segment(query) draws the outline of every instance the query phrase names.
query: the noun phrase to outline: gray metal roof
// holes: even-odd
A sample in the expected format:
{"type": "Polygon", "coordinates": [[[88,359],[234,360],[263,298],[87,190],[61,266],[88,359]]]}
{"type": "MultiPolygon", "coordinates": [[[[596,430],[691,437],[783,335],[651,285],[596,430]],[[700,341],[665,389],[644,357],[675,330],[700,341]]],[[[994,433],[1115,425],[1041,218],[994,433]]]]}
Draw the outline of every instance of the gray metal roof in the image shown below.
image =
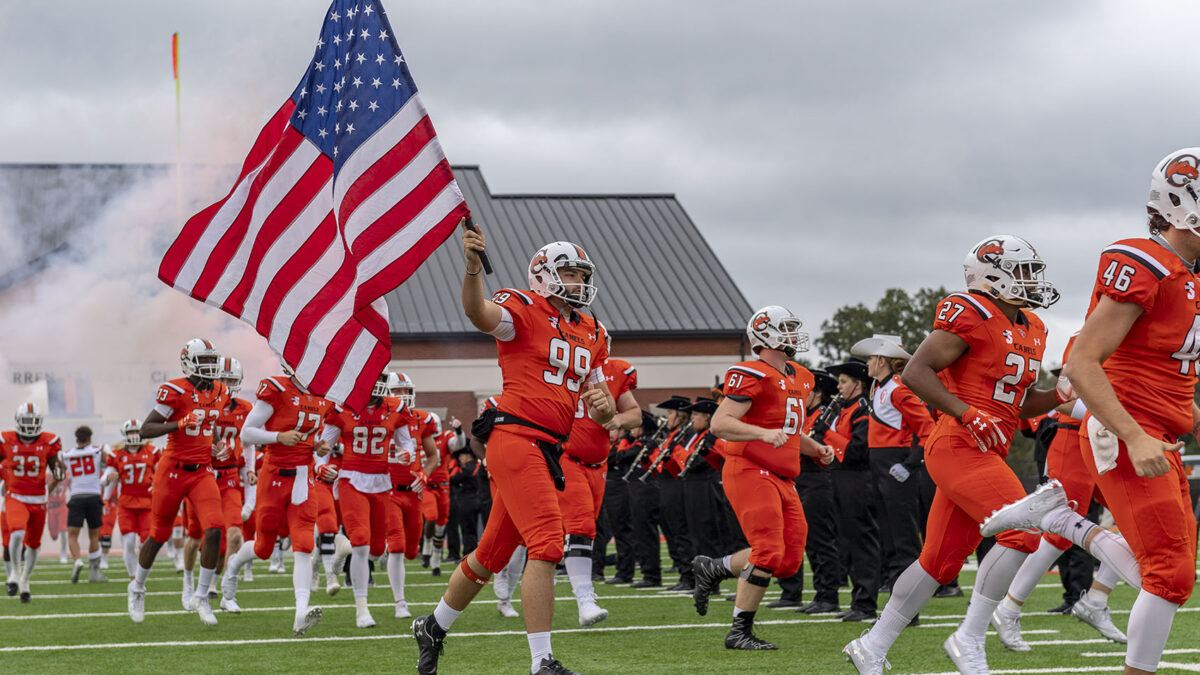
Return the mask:
{"type": "MultiPolygon", "coordinates": [[[[485,280],[489,291],[504,287],[526,288],[527,265],[535,250],[552,241],[567,240],[581,245],[599,268],[595,279],[600,291],[591,309],[617,335],[679,333],[731,334],[741,332],[752,309],[720,261],[674,195],[492,194],[478,166],[459,166],[453,169],[476,221],[485,228],[495,274],[485,280]]],[[[387,297],[393,335],[398,339],[476,332],[463,315],[458,299],[463,269],[462,254],[457,233],[406,283],[387,297]]]]}

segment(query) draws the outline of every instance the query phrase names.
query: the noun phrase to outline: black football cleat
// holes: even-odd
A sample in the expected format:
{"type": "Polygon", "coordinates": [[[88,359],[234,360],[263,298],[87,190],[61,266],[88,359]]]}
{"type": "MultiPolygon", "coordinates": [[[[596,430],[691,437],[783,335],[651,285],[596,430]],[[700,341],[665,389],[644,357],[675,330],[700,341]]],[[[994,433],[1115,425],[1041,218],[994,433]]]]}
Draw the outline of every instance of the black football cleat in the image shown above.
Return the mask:
{"type": "Polygon", "coordinates": [[[941,585],[935,592],[933,597],[938,598],[945,598],[962,597],[964,594],[960,586],[956,585],[941,585]]]}
{"type": "Polygon", "coordinates": [[[771,602],[767,603],[767,607],[772,609],[787,608],[796,608],[800,607],[800,601],[796,600],[780,598],[771,602]]]}
{"type": "Polygon", "coordinates": [[[31,595],[29,591],[25,591],[20,593],[20,602],[26,604],[31,603],[31,595]]]}
{"type": "Polygon", "coordinates": [[[18,592],[18,587],[17,583],[13,582],[8,582],[6,586],[7,595],[10,597],[16,596],[18,592]]]}
{"type": "Polygon", "coordinates": [[[421,555],[421,566],[424,568],[428,568],[430,564],[430,555],[421,555]]]}
{"type": "Polygon", "coordinates": [[[751,651],[774,650],[779,649],[776,645],[761,639],[756,636],[750,631],[746,631],[735,629],[729,632],[725,638],[725,648],[733,650],[747,650],[751,651]]]}
{"type": "Polygon", "coordinates": [[[821,601],[814,601],[798,609],[798,612],[811,615],[834,613],[839,613],[840,609],[837,604],[821,601]]]}
{"type": "Polygon", "coordinates": [[[852,608],[851,610],[840,617],[840,620],[844,622],[853,622],[872,621],[877,618],[876,613],[852,608]]]}
{"type": "Polygon", "coordinates": [[[446,634],[435,622],[432,615],[418,617],[412,622],[412,631],[417,643],[419,651],[417,669],[419,675],[437,675],[438,661],[444,650],[444,642],[446,634]]]}
{"type": "Polygon", "coordinates": [[[539,665],[535,675],[579,675],[574,671],[570,670],[564,666],[556,659],[551,656],[542,660],[539,665]]]}
{"type": "Polygon", "coordinates": [[[699,555],[692,560],[692,568],[695,579],[695,583],[692,593],[694,605],[698,614],[702,616],[706,616],[710,597],[719,586],[722,581],[733,577],[721,562],[705,556],[699,555]]]}
{"type": "Polygon", "coordinates": [[[630,587],[636,589],[659,588],[663,587],[661,581],[655,580],[644,579],[632,583],[630,587]]]}
{"type": "Polygon", "coordinates": [[[627,585],[633,583],[632,577],[622,576],[619,575],[609,578],[603,582],[607,585],[627,585]]]}

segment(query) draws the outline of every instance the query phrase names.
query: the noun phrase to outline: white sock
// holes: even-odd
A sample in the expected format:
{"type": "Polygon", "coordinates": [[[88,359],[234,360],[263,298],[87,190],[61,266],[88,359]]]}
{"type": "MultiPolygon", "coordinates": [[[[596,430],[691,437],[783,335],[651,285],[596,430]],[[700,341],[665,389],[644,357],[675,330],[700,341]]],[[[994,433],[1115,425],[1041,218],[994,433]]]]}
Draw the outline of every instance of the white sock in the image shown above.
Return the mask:
{"type": "Polygon", "coordinates": [[[194,572],[185,568],[182,578],[182,589],[185,595],[191,595],[194,590],[194,572]]]}
{"type": "Polygon", "coordinates": [[[1110,531],[1100,531],[1093,539],[1088,551],[1101,562],[1101,570],[1107,564],[1109,569],[1106,574],[1114,573],[1131,587],[1141,589],[1140,569],[1135,556],[1127,543],[1121,535],[1110,531]]]}
{"type": "Polygon", "coordinates": [[[21,579],[26,585],[31,578],[32,572],[39,556],[40,546],[38,549],[24,548],[24,570],[21,579]]]}
{"type": "Polygon", "coordinates": [[[254,551],[254,540],[246,540],[232,558],[227,561],[224,577],[231,578],[236,578],[244,566],[248,564],[257,557],[254,551]]]}
{"type": "Polygon", "coordinates": [[[1100,526],[1078,514],[1068,506],[1064,505],[1054,509],[1043,516],[1040,526],[1041,531],[1058,535],[1067,539],[1078,546],[1084,548],[1084,541],[1090,531],[1100,526]]]}
{"type": "Polygon", "coordinates": [[[196,587],[195,592],[195,596],[207,597],[215,575],[215,568],[210,568],[200,567],[199,582],[196,587]]]}
{"type": "Polygon", "coordinates": [[[433,613],[434,620],[443,630],[448,632],[461,613],[461,610],[455,610],[448,605],[444,599],[440,599],[433,613]]]}
{"type": "Polygon", "coordinates": [[[1151,672],[1156,671],[1169,636],[1174,617],[1180,606],[1143,590],[1138,595],[1131,610],[1128,622],[1128,645],[1125,664],[1130,667],[1151,672]]]}
{"type": "Polygon", "coordinates": [[[1037,584],[1051,568],[1056,560],[1062,555],[1062,551],[1043,538],[1040,542],[1038,549],[1027,557],[1016,574],[1010,587],[1007,592],[1009,596],[1022,603],[1031,595],[1037,584]]]}
{"type": "Polygon", "coordinates": [[[733,570],[732,563],[732,555],[726,555],[720,559],[721,565],[732,575],[738,574],[733,570]]]}
{"type": "MultiPolygon", "coordinates": [[[[1120,576],[1114,568],[1107,563],[1102,561],[1094,576],[1094,581],[1110,589],[1114,589],[1120,580],[1120,576]]],[[[1103,594],[1107,597],[1107,592],[1103,594]]]]}
{"type": "Polygon", "coordinates": [[[897,578],[890,598],[879,618],[863,638],[872,651],[885,655],[900,634],[932,596],[940,584],[922,568],[919,561],[915,561],[897,578]]]}
{"type": "Polygon", "coordinates": [[[312,554],[308,553],[294,552],[293,584],[297,616],[302,616],[307,613],[310,599],[313,567],[312,554]]]}
{"type": "Polygon", "coordinates": [[[137,551],[138,537],[136,533],[127,533],[122,536],[122,555],[124,564],[128,575],[132,578],[136,572],[137,564],[137,551]]]}
{"type": "Polygon", "coordinates": [[[595,602],[595,594],[592,579],[592,560],[590,556],[572,556],[565,558],[564,562],[574,595],[578,603],[595,602]]]}
{"type": "Polygon", "coordinates": [[[356,612],[361,614],[369,612],[368,604],[368,600],[366,596],[358,596],[356,595],[354,599],[355,601],[356,612]]]}
{"type": "Polygon", "coordinates": [[[14,567],[12,559],[5,559],[4,563],[5,565],[6,579],[10,581],[14,579],[13,575],[14,567]]]}
{"type": "Polygon", "coordinates": [[[135,587],[144,590],[146,581],[150,573],[150,568],[142,566],[139,562],[134,579],[135,587]]]}
{"type": "Polygon", "coordinates": [[[442,551],[441,547],[435,546],[431,548],[430,559],[430,568],[440,568],[442,551]]]}
{"type": "MultiPolygon", "coordinates": [[[[369,566],[368,562],[369,546],[362,546],[352,547],[350,567],[354,598],[366,598],[368,594],[368,584],[369,566]]],[[[389,579],[391,573],[389,567],[389,579]]]]}
{"type": "Polygon", "coordinates": [[[405,571],[403,555],[393,554],[388,556],[387,565],[388,576],[394,599],[397,603],[405,599],[404,585],[405,583],[405,571]]]}
{"type": "Polygon", "coordinates": [[[335,575],[335,571],[333,568],[333,561],[334,555],[331,553],[321,553],[320,555],[322,566],[327,578],[333,578],[335,575]]]}
{"type": "Polygon", "coordinates": [[[1020,615],[1023,610],[1023,606],[1016,603],[1007,593],[1006,595],[999,605],[999,610],[1010,615],[1020,615]]]}
{"type": "Polygon", "coordinates": [[[964,620],[957,630],[959,637],[981,642],[984,638],[992,615],[1012,583],[1013,578],[1029,554],[996,544],[992,547],[980,564],[964,620]]]}
{"type": "Polygon", "coordinates": [[[24,529],[10,533],[9,554],[11,560],[6,563],[6,569],[9,579],[13,579],[13,570],[20,567],[21,556],[25,533],[24,529]]]}
{"type": "Polygon", "coordinates": [[[93,561],[97,561],[101,558],[101,553],[100,549],[95,551],[89,551],[88,558],[89,562],[93,561]]]}
{"type": "Polygon", "coordinates": [[[531,673],[536,673],[543,659],[552,656],[551,643],[551,632],[541,632],[539,633],[528,633],[527,638],[530,650],[532,663],[531,668],[531,673]]]}

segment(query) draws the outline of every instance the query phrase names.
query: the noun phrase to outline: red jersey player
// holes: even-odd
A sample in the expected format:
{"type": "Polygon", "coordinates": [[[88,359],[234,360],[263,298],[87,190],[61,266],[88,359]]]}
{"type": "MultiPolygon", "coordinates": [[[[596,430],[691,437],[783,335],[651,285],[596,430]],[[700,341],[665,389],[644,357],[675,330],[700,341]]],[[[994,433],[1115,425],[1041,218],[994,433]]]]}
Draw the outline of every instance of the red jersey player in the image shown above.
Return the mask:
{"type": "Polygon", "coordinates": [[[118,523],[122,536],[123,559],[130,579],[134,578],[137,567],[137,546],[149,537],[151,520],[151,495],[155,466],[159,457],[155,446],[143,440],[140,435],[141,423],[134,418],[123,423],[121,430],[123,442],[114,446],[110,464],[107,470],[106,482],[117,485],[118,523]]]}
{"type": "Polygon", "coordinates": [[[9,585],[16,583],[23,604],[31,601],[29,581],[39,554],[46,516],[47,495],[65,475],[65,467],[59,456],[62,449],[59,437],[42,429],[43,416],[33,403],[25,403],[18,408],[15,417],[16,429],[0,432],[0,476],[4,476],[6,484],[5,509],[3,514],[9,533],[9,554],[15,569],[16,580],[8,579],[9,585]],[[47,467],[51,469],[51,484],[47,489],[47,467]]]}
{"type": "Polygon", "coordinates": [[[388,396],[387,373],[381,372],[374,386],[366,408],[359,414],[336,406],[326,414],[322,440],[332,446],[340,441],[342,448],[342,461],[335,486],[347,535],[352,547],[350,572],[356,608],[356,625],[360,628],[374,627],[375,623],[367,607],[369,558],[381,556],[385,552],[389,495],[392,487],[388,469],[388,452],[390,443],[412,448],[406,417],[398,408],[398,404],[388,396]]]}
{"type": "Polygon", "coordinates": [[[428,472],[425,489],[422,495],[422,514],[425,519],[422,554],[422,564],[430,567],[432,576],[441,576],[441,562],[445,538],[445,531],[449,520],[450,508],[449,469],[453,464],[452,451],[464,445],[465,441],[460,422],[456,428],[444,429],[436,414],[418,409],[412,409],[426,427],[432,429],[433,435],[432,439],[437,457],[436,467],[428,472]]]}
{"type": "MultiPolygon", "coordinates": [[[[922,343],[902,375],[904,382],[923,400],[943,412],[926,442],[925,463],[937,486],[927,523],[927,535],[920,557],[900,575],[882,615],[869,632],[843,649],[861,673],[880,673],[891,645],[940,585],[955,579],[967,556],[981,541],[979,525],[998,507],[1024,494],[1024,487],[1005,461],[1010,439],[1017,429],[1019,418],[1041,415],[1059,403],[1055,390],[1035,390],[1046,341],[1044,323],[1029,309],[1048,307],[1058,300],[1058,292],[1043,277],[1045,264],[1028,242],[1015,236],[1001,235],[985,239],[970,250],[963,263],[967,292],[951,294],[939,303],[932,332],[922,343]]],[[[984,635],[991,616],[1026,556],[1037,548],[1038,536],[1024,532],[1009,532],[997,537],[996,546],[982,559],[965,621],[944,643],[944,649],[962,673],[987,673],[984,635]]]]}
{"type": "Polygon", "coordinates": [[[595,266],[580,246],[566,242],[554,242],[538,250],[528,266],[529,291],[503,289],[489,301],[485,296],[479,256],[486,246],[482,233],[471,229],[463,237],[466,266],[462,292],[464,312],[477,329],[496,338],[503,385],[497,412],[489,414],[493,428],[487,440],[488,468],[495,489],[490,516],[478,547],[454,570],[446,592],[432,615],[416,618],[412,627],[419,646],[418,673],[435,673],[446,632],[491,576],[506,567],[518,543],[528,548],[522,598],[533,672],[570,673],[552,654],[550,635],[554,601],[553,592],[555,568],[564,551],[564,528],[556,494],[564,485],[558,458],[582,398],[589,416],[603,425],[613,418],[615,406],[600,369],[608,355],[603,330],[592,317],[577,311],[591,304],[597,289],[592,283],[595,266]]]}
{"type": "Polygon", "coordinates": [[[192,605],[204,624],[215,625],[217,621],[209,605],[208,594],[219,559],[223,525],[219,488],[215,476],[210,470],[213,456],[215,423],[228,399],[226,386],[218,380],[220,371],[219,354],[208,340],[196,338],[187,342],[179,354],[184,377],[167,381],[158,389],[155,406],[142,423],[140,437],[147,440],[167,435],[167,442],[163,455],[156,465],[151,503],[151,534],[141,548],[138,569],[128,587],[128,611],[135,624],[144,621],[145,581],[161,547],[170,537],[180,505],[185,499],[197,513],[204,537],[201,554],[201,570],[192,605]]]}
{"type": "Polygon", "coordinates": [[[833,451],[803,433],[807,401],[816,384],[811,371],[788,361],[807,348],[807,335],[799,331],[802,322],[786,308],[768,305],[755,313],[747,324],[747,336],[757,359],[736,364],[727,370],[722,391],[725,397],[711,420],[712,432],[722,441],[726,459],[722,471],[724,489],[750,546],[720,560],[698,555],[692,564],[697,583],[692,595],[697,612],[706,615],[709,595],[721,580],[739,576],[732,626],[724,641],[727,649],[770,650],[777,646],[753,635],[753,619],[773,575],[781,580],[795,575],[801,563],[807,534],[807,524],[794,480],[800,474],[800,458],[803,453],[826,465],[833,460],[833,451]]]}
{"type": "Polygon", "coordinates": [[[221,359],[220,381],[229,389],[229,401],[220,411],[216,424],[215,434],[222,447],[213,463],[213,468],[217,475],[220,492],[225,535],[222,545],[222,553],[227,560],[239,550],[243,542],[243,515],[245,484],[253,480],[253,472],[247,470],[244,447],[241,438],[241,432],[252,406],[247,400],[238,397],[244,378],[242,366],[237,358],[226,356],[221,359]]]}
{"type": "MultiPolygon", "coordinates": [[[[294,555],[293,584],[296,607],[293,629],[296,635],[302,635],[319,622],[323,613],[320,608],[309,608],[313,573],[314,526],[317,519],[313,470],[314,453],[327,454],[330,450],[317,436],[323,421],[333,406],[332,402],[306,391],[287,364],[283,364],[284,375],[265,378],[259,384],[254,405],[243,426],[241,438],[246,447],[261,445],[266,457],[261,474],[257,476],[255,539],[246,542],[228,564],[222,582],[223,605],[236,606],[236,588],[241,568],[256,557],[266,561],[271,555],[283,528],[290,533],[294,555]]],[[[247,467],[254,458],[246,457],[247,467]]]]}

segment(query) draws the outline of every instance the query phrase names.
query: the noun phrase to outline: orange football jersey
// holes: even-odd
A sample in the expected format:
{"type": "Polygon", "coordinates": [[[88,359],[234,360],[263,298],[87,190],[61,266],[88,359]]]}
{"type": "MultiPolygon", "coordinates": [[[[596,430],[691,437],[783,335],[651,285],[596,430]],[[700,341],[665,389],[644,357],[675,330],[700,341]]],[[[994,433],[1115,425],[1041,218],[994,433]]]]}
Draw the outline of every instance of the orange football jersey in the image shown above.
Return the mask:
{"type": "MultiPolygon", "coordinates": [[[[1015,321],[1010,323],[991,298],[979,293],[953,293],[939,303],[933,327],[956,335],[967,343],[968,350],[939,375],[949,391],[965,403],[997,416],[1008,438],[1013,438],[1020,418],[1020,409],[1028,389],[1037,383],[1046,344],[1046,330],[1040,318],[1030,311],[1020,310],[1015,321]]],[[[931,438],[949,434],[960,435],[973,446],[976,442],[958,420],[948,415],[942,415],[936,421],[931,438]]],[[[1007,454],[1007,446],[1001,452],[1007,454]]]]}
{"type": "Polygon", "coordinates": [[[232,398],[229,404],[222,408],[218,417],[215,430],[216,440],[224,441],[228,454],[224,461],[213,460],[213,468],[218,470],[235,469],[245,465],[243,445],[240,436],[246,417],[252,409],[252,403],[240,398],[232,398]]]}
{"type": "Polygon", "coordinates": [[[429,435],[431,428],[426,419],[429,416],[421,411],[405,408],[398,412],[403,422],[408,426],[409,432],[415,443],[415,451],[411,461],[402,463],[396,447],[392,443],[388,458],[388,470],[394,486],[409,486],[415,478],[424,474],[420,460],[422,441],[425,436],[429,435]]]}
{"type": "Polygon", "coordinates": [[[326,414],[332,409],[332,402],[322,397],[301,391],[292,381],[290,377],[276,376],[261,380],[257,392],[257,398],[272,407],[272,415],[265,425],[265,429],[270,432],[299,431],[302,435],[301,440],[291,447],[278,443],[266,444],[263,449],[267,456],[266,462],[278,468],[292,468],[309,465],[313,462],[314,445],[326,414]]]}
{"type": "Polygon", "coordinates": [[[211,462],[216,422],[228,400],[228,391],[224,384],[218,381],[212,382],[212,388],[202,392],[186,378],[176,378],[160,385],[157,393],[155,409],[168,421],[181,422],[181,428],[168,434],[164,453],[169,461],[190,464],[207,464],[211,462]],[[198,424],[189,419],[195,410],[204,410],[204,421],[198,424]]]}
{"type": "Polygon", "coordinates": [[[1138,304],[1144,310],[1115,352],[1104,362],[1103,367],[1121,404],[1149,434],[1177,436],[1189,433],[1193,424],[1192,405],[1197,379],[1196,361],[1200,354],[1200,277],[1173,252],[1152,238],[1134,238],[1115,242],[1102,252],[1088,314],[1106,296],[1118,302],[1138,304]]]}
{"type": "Polygon", "coordinates": [[[0,460],[5,468],[3,472],[6,478],[6,489],[9,494],[31,497],[46,497],[46,469],[50,458],[57,456],[62,450],[60,439],[57,435],[44,431],[31,441],[27,443],[21,440],[15,430],[0,432],[0,460]]]}
{"type": "MultiPolygon", "coordinates": [[[[527,291],[504,289],[494,294],[493,301],[508,311],[512,318],[516,336],[510,341],[497,340],[499,361],[503,383],[499,401],[500,410],[545,427],[566,438],[574,422],[580,395],[594,371],[603,365],[608,356],[605,335],[592,316],[576,312],[564,317],[546,298],[527,291]]],[[[505,430],[550,440],[543,434],[524,426],[508,426],[505,430]]]]}
{"type": "Polygon", "coordinates": [[[343,470],[372,474],[388,473],[389,469],[388,451],[397,429],[407,424],[408,418],[398,410],[398,400],[385,397],[380,405],[367,407],[359,414],[336,405],[326,414],[325,424],[340,429],[342,450],[341,466],[343,470]]]}
{"type": "Polygon", "coordinates": [[[129,508],[150,508],[151,490],[155,466],[159,456],[154,446],[146,442],[135,450],[131,450],[127,447],[114,450],[109,459],[110,465],[117,473],[119,492],[118,504],[129,508]]]}
{"type": "MultiPolygon", "coordinates": [[[[601,463],[607,458],[610,444],[609,431],[588,416],[581,400],[577,407],[569,438],[563,447],[566,454],[587,463],[601,463]]],[[[637,370],[625,360],[610,358],[601,367],[614,402],[627,392],[637,388],[637,370]]]]}
{"type": "Polygon", "coordinates": [[[742,457],[785,479],[793,479],[800,474],[800,434],[805,422],[807,400],[815,385],[815,378],[809,370],[796,364],[789,364],[784,372],[780,372],[764,361],[754,360],[739,363],[729,368],[725,376],[723,391],[726,397],[736,401],[750,403],[750,408],[740,421],[768,429],[782,429],[788,436],[787,442],[778,449],[763,441],[725,441],[725,450],[728,455],[742,457]]]}

